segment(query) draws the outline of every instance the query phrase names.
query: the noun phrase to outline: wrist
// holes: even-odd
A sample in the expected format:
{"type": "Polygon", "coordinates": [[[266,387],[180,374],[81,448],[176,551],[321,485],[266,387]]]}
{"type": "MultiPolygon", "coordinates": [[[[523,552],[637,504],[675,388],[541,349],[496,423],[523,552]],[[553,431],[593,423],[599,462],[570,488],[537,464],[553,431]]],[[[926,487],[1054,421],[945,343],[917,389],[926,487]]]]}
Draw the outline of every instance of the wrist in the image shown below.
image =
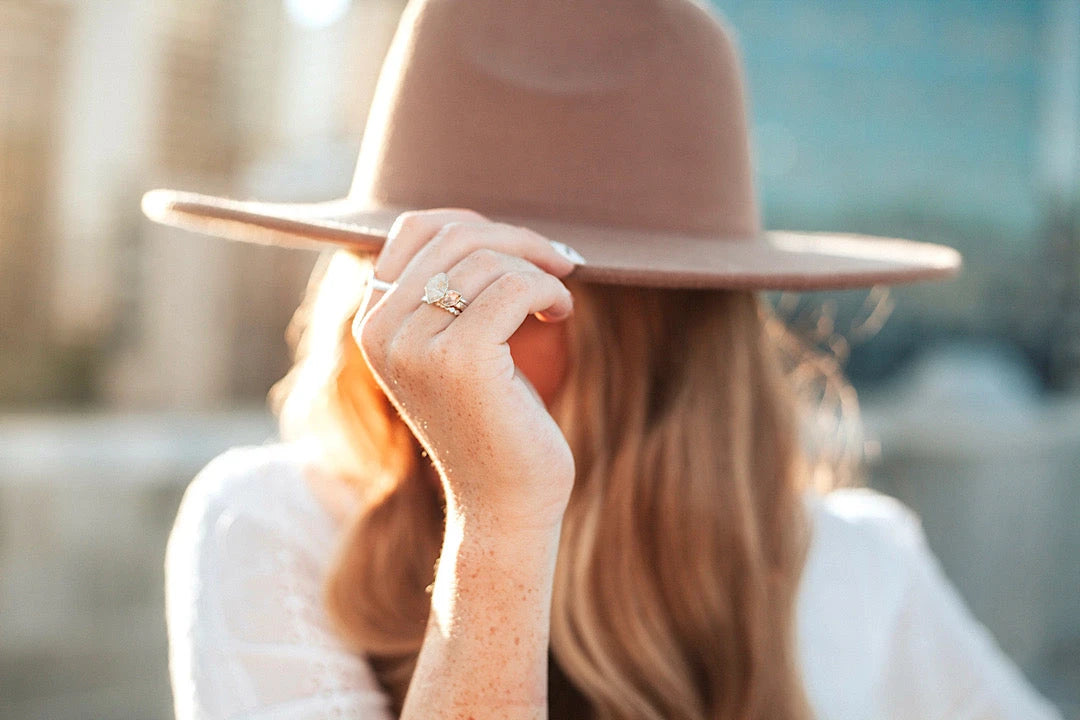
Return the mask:
{"type": "Polygon", "coordinates": [[[446,519],[445,524],[447,539],[452,535],[460,541],[501,550],[519,550],[557,548],[561,531],[564,505],[545,512],[531,512],[485,509],[463,504],[449,497],[446,506],[446,519]]]}
{"type": "Polygon", "coordinates": [[[431,617],[401,717],[432,717],[430,710],[435,704],[455,710],[454,716],[497,717],[544,717],[547,704],[547,667],[550,638],[551,597],[560,526],[493,523],[448,508],[445,538],[432,590],[431,617]]]}
{"type": "Polygon", "coordinates": [[[559,528],[540,532],[518,532],[510,533],[471,526],[467,523],[448,521],[432,592],[432,610],[440,625],[450,637],[461,638],[461,618],[488,616],[497,609],[504,613],[512,606],[515,619],[511,624],[546,631],[549,623],[550,602],[559,541],[559,528]]]}

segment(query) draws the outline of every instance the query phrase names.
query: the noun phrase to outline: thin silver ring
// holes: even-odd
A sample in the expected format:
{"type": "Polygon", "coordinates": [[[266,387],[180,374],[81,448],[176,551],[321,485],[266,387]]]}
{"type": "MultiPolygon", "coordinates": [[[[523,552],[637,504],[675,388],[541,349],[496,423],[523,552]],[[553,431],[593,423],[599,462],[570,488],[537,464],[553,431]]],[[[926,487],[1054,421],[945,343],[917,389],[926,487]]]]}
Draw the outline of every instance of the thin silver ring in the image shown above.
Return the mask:
{"type": "Polygon", "coordinates": [[[371,276],[369,283],[372,289],[385,293],[390,291],[397,287],[397,282],[387,282],[371,276]]]}

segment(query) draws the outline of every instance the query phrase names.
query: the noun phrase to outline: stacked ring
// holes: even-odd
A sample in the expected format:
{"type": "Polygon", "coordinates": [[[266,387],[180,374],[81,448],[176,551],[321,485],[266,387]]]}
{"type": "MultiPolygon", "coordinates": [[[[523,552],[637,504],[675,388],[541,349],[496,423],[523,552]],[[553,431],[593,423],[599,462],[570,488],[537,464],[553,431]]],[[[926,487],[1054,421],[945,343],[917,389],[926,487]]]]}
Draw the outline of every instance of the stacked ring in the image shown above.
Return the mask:
{"type": "Polygon", "coordinates": [[[447,274],[440,272],[430,278],[425,286],[425,291],[422,299],[425,303],[435,305],[444,309],[456,317],[470,304],[457,291],[449,289],[449,280],[447,274]]]}
{"type": "Polygon", "coordinates": [[[386,293],[394,289],[397,284],[393,282],[387,282],[379,279],[372,276],[369,281],[370,288],[386,293]]]}

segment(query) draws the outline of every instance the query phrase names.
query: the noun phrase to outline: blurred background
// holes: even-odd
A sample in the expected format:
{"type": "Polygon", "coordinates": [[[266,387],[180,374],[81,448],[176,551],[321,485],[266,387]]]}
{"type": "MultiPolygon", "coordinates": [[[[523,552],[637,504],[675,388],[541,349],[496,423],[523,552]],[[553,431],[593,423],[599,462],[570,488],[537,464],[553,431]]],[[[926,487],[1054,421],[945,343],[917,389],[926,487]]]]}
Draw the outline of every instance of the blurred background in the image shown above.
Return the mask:
{"type": "MultiPolygon", "coordinates": [[[[345,194],[378,69],[404,2],[397,0],[0,0],[0,718],[171,718],[163,620],[162,563],[165,540],[183,489],[200,467],[228,445],[265,442],[275,434],[264,393],[289,365],[283,334],[316,257],[310,253],[233,244],[152,225],[139,214],[139,197],[148,187],[169,186],[272,200],[323,200],[345,194]]],[[[861,398],[867,435],[873,442],[867,481],[905,501],[921,515],[930,543],[970,606],[1037,687],[1075,718],[1080,712],[1080,0],[729,0],[718,3],[737,31],[749,79],[758,185],[767,227],[858,231],[950,243],[965,252],[966,270],[958,281],[896,289],[775,298],[792,322],[813,328],[842,359],[861,398]]]]}

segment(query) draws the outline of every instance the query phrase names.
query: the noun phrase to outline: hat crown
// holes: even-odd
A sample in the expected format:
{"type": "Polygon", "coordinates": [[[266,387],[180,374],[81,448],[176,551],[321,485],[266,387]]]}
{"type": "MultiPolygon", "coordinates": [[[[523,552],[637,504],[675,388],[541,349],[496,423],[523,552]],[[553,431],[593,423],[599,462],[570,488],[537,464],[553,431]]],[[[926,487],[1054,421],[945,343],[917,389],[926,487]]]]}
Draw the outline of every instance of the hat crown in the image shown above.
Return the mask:
{"type": "Polygon", "coordinates": [[[351,197],[369,207],[465,206],[493,216],[525,217],[736,238],[754,237],[760,229],[753,187],[740,63],[729,32],[706,11],[687,0],[415,0],[407,8],[383,68],[366,129],[351,197]]]}

